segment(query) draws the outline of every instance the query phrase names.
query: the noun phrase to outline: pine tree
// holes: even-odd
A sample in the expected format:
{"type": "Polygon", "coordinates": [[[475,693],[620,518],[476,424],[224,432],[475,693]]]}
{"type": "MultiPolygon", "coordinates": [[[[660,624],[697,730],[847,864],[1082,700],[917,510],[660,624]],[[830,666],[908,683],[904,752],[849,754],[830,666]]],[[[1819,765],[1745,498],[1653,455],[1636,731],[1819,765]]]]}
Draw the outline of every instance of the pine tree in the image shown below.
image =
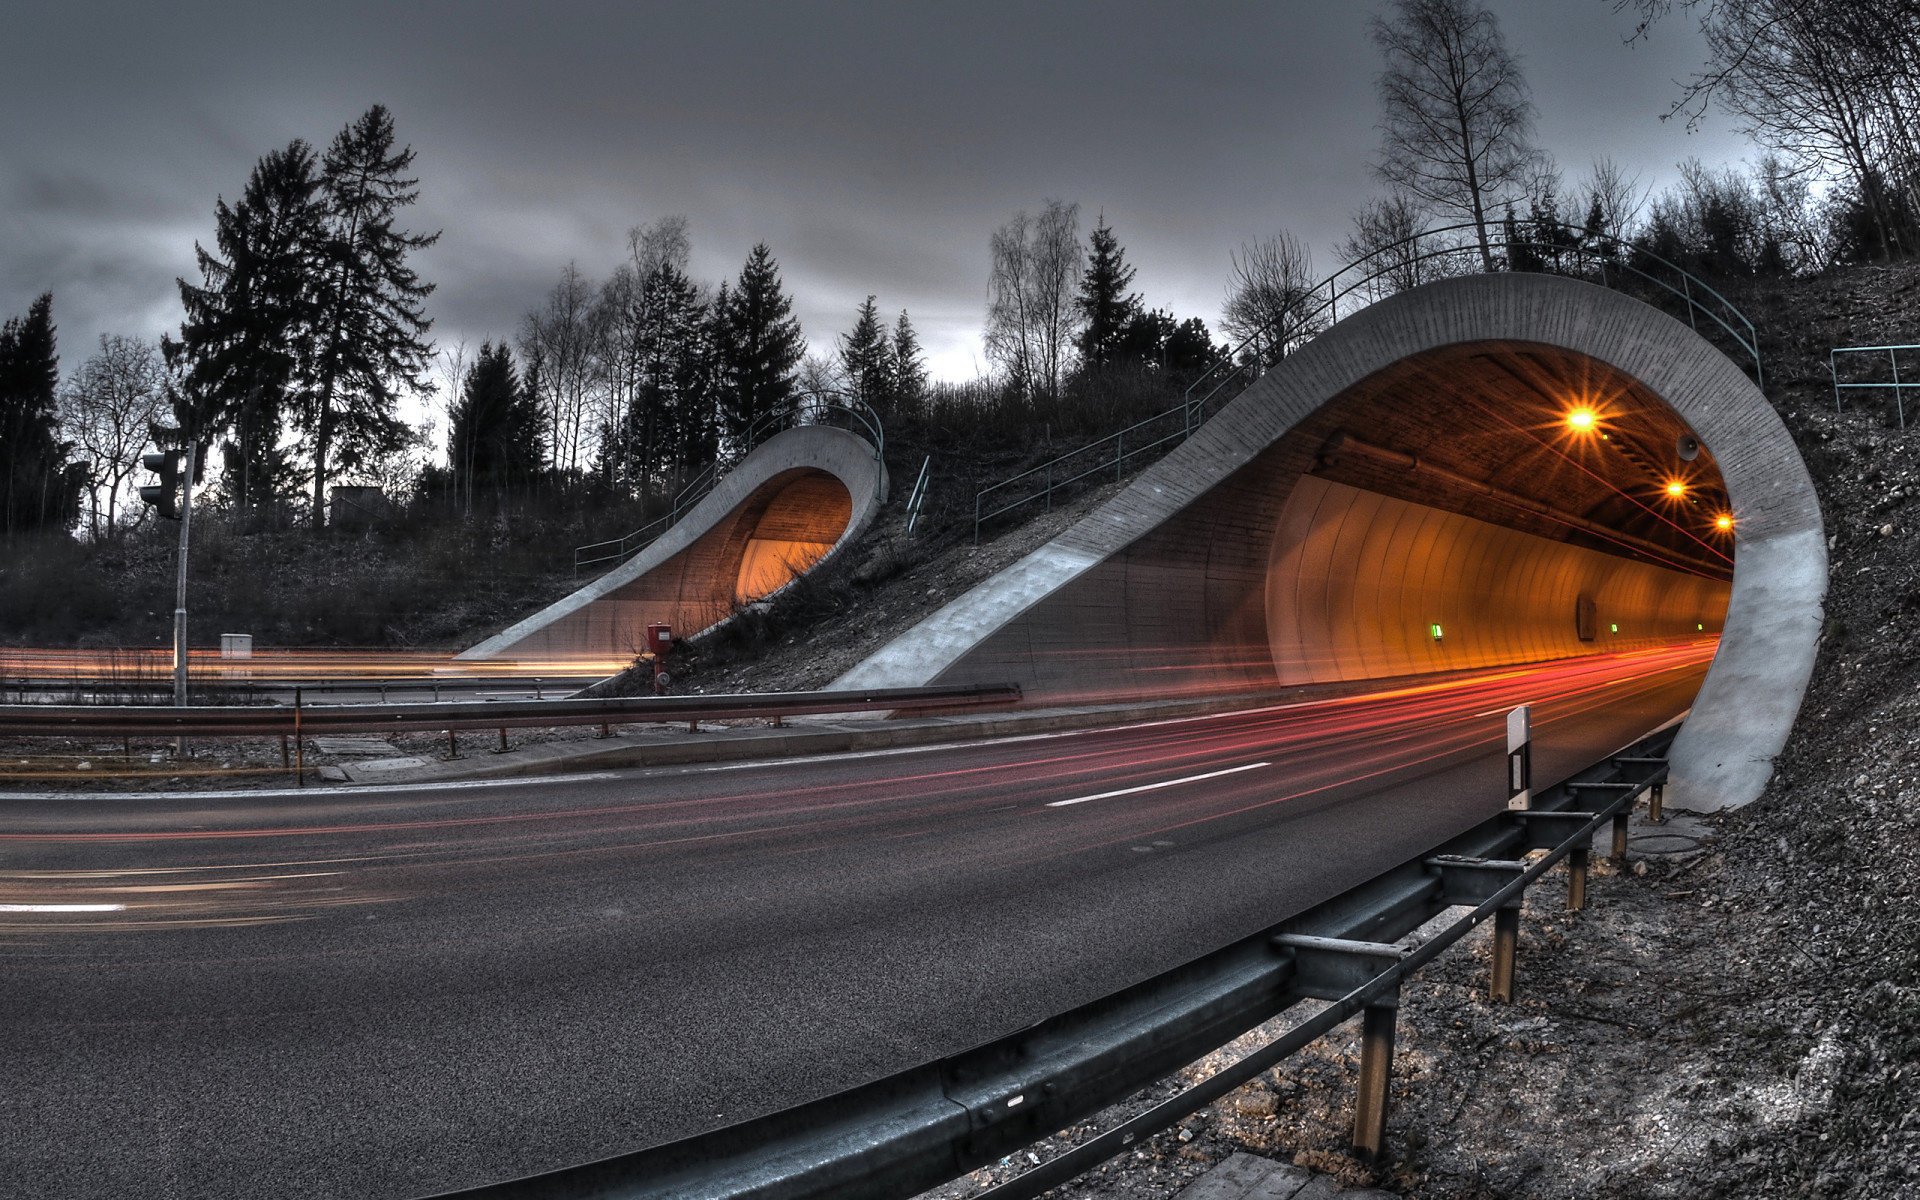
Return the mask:
{"type": "Polygon", "coordinates": [[[204,444],[215,432],[229,435],[224,450],[229,495],[242,508],[255,508],[288,494],[293,487],[293,467],[280,442],[284,415],[292,404],[314,339],[313,270],[322,217],[314,153],[304,141],[296,140],[283,150],[265,155],[255,167],[237,203],[216,202],[215,254],[195,244],[202,284],[177,281],[185,314],[178,343],[186,364],[183,392],[197,398],[193,411],[178,414],[204,444]]]}
{"type": "Polygon", "coordinates": [[[537,399],[517,376],[508,344],[483,343],[478,360],[466,372],[459,397],[452,408],[449,438],[449,469],[455,490],[470,501],[477,492],[494,492],[531,485],[538,476],[543,456],[537,399]]]}
{"type": "Polygon", "coordinates": [[[1084,365],[1097,369],[1114,360],[1129,322],[1141,311],[1141,297],[1126,292],[1136,272],[1125,261],[1124,250],[1103,217],[1090,236],[1090,254],[1074,303],[1082,318],[1083,324],[1077,343],[1084,365]]]}
{"type": "Polygon", "coordinates": [[[57,402],[58,362],[50,292],[35,299],[24,318],[14,316],[0,326],[0,535],[10,538],[21,533],[67,530],[77,522],[86,466],[69,462],[71,445],[59,439],[57,402]]]}
{"type": "Polygon", "coordinates": [[[754,246],[727,301],[724,357],[721,384],[721,413],[727,432],[735,439],[744,438],[763,417],[792,410],[796,402],[795,369],[805,352],[802,331],[781,286],[777,263],[765,242],[754,246]]]}
{"type": "Polygon", "coordinates": [[[624,414],[624,428],[610,432],[632,451],[612,464],[615,481],[633,492],[644,494],[654,480],[670,473],[678,476],[704,440],[706,423],[702,411],[710,391],[704,382],[710,356],[705,344],[707,316],[697,287],[673,265],[663,263],[642,285],[634,318],[634,398],[624,414]]]}
{"type": "Polygon", "coordinates": [[[891,354],[887,335],[877,316],[875,297],[870,294],[860,307],[854,328],[840,339],[840,361],[853,395],[884,415],[891,404],[893,390],[891,354]]]}
{"type": "Polygon", "coordinates": [[[312,462],[313,528],[323,528],[327,480],[333,466],[348,470],[403,443],[408,431],[393,413],[399,389],[432,390],[423,373],[432,353],[421,303],[433,291],[407,263],[408,252],[433,245],[440,235],[415,235],[395,228],[396,212],[418,200],[417,180],[403,176],[415,158],[410,146],[396,150],[393,116],[377,104],[337,136],[325,155],[321,180],[325,212],[315,283],[318,302],[315,355],[305,366],[309,385],[294,415],[312,462]]]}
{"type": "Polygon", "coordinates": [[[917,336],[910,322],[907,311],[903,309],[894,324],[890,357],[891,385],[890,408],[895,412],[909,412],[917,410],[925,398],[928,382],[928,376],[917,336]]]}

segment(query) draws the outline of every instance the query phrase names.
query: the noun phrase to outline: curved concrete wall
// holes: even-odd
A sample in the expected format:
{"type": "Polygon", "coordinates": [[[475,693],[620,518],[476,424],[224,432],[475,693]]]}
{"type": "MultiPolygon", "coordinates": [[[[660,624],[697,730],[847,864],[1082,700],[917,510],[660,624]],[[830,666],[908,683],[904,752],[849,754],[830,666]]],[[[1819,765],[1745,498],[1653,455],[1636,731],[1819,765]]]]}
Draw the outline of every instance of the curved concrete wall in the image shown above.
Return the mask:
{"type": "Polygon", "coordinates": [[[765,596],[824,559],[866,527],[886,498],[886,473],[872,446],[852,433],[826,426],[806,426],[782,432],[751,453],[684,517],[632,559],[582,589],[457,656],[460,660],[517,660],[531,663],[590,664],[613,672],[644,650],[645,625],[667,621],[679,638],[688,637],[726,618],[738,604],[765,596]]]}
{"type": "Polygon", "coordinates": [[[1727,604],[1727,584],[1525,534],[1477,520],[1311,477],[1297,482],[1281,515],[1266,585],[1268,633],[1277,680],[1286,685],[1375,678],[1537,661],[1660,645],[1720,633],[1727,604]],[[1583,639],[1577,611],[1582,596],[1593,604],[1588,639],[1583,639]]]}
{"type": "Polygon", "coordinates": [[[1184,443],[1075,527],[939,611],[835,683],[849,689],[967,680],[1019,681],[1034,699],[1088,698],[1277,683],[1266,603],[1269,556],[1295,484],[1312,466],[1311,454],[1283,442],[1284,435],[1367,378],[1412,357],[1474,343],[1528,344],[1589,358],[1638,383],[1673,409],[1715,454],[1733,508],[1735,575],[1716,658],[1673,753],[1675,801],[1706,807],[1743,803],[1758,794],[1787,735],[1811,671],[1825,586],[1825,550],[1817,498],[1792,440],[1763,395],[1736,365],[1685,325],[1619,293],[1559,276],[1503,274],[1445,280],[1392,297],[1343,320],[1257,381],[1184,443]]]}

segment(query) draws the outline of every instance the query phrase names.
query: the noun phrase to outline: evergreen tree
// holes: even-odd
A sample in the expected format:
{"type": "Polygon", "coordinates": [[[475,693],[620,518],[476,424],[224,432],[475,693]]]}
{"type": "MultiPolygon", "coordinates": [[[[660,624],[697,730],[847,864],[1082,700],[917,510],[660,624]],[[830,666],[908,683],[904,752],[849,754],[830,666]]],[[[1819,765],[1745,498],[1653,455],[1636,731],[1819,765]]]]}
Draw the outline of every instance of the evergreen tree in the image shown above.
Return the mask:
{"type": "Polygon", "coordinates": [[[839,356],[844,373],[854,396],[884,414],[891,406],[893,390],[891,351],[886,331],[878,319],[874,295],[869,295],[861,305],[854,329],[841,337],[839,356]]]}
{"type": "Polygon", "coordinates": [[[1163,363],[1169,374],[1185,377],[1196,377],[1205,372],[1228,353],[1227,348],[1213,344],[1208,328],[1200,317],[1191,317],[1177,325],[1168,335],[1162,347],[1163,363]]]}
{"type": "Polygon", "coordinates": [[[1126,264],[1123,250],[1103,216],[1090,237],[1090,253],[1074,303],[1084,321],[1076,343],[1086,366],[1096,368],[1115,360],[1126,327],[1140,311],[1142,301],[1138,295],[1126,293],[1135,275],[1134,268],[1126,264]]]}
{"type": "Polygon", "coordinates": [[[178,343],[186,364],[183,393],[197,398],[190,411],[177,414],[204,444],[216,433],[228,434],[224,451],[229,495],[242,508],[255,508],[290,493],[294,482],[292,464],[280,442],[284,415],[293,403],[313,341],[315,322],[312,282],[314,249],[320,244],[322,216],[315,157],[307,143],[298,140],[258,161],[237,203],[216,202],[215,254],[195,244],[202,284],[177,281],[185,314],[178,343]]]}
{"type": "Polygon", "coordinates": [[[9,538],[22,533],[67,530],[77,522],[87,466],[69,462],[71,445],[59,439],[57,401],[58,363],[50,293],[36,298],[25,317],[13,317],[0,326],[0,535],[9,538]]]}
{"type": "Polygon", "coordinates": [[[711,390],[707,380],[711,355],[707,346],[707,315],[697,287],[677,267],[663,263],[643,281],[634,318],[634,397],[624,414],[624,428],[610,432],[632,451],[611,465],[616,483],[643,495],[654,480],[669,475],[682,476],[686,463],[699,456],[710,420],[705,414],[711,390]]]}
{"type": "Polygon", "coordinates": [[[894,324],[890,351],[891,381],[890,408],[897,413],[917,410],[926,397],[928,377],[922,352],[907,312],[903,308],[894,324]]]}
{"type": "Polygon", "coordinates": [[[805,351],[799,321],[791,315],[791,302],[783,292],[776,262],[765,242],[754,246],[727,301],[721,387],[721,413],[727,432],[736,439],[745,437],[762,418],[774,413],[791,412],[796,404],[795,370],[805,351]]]}
{"type": "Polygon", "coordinates": [[[404,176],[415,156],[410,146],[396,149],[393,116],[377,104],[339,134],[328,149],[321,173],[325,217],[315,265],[317,308],[313,359],[304,365],[309,385],[293,414],[312,462],[313,525],[323,527],[326,484],[334,467],[346,470],[403,445],[409,432],[393,413],[399,389],[432,390],[423,373],[432,353],[421,303],[433,291],[407,263],[408,252],[433,245],[440,235],[414,235],[394,227],[398,210],[417,201],[417,180],[404,176]]]}
{"type": "Polygon", "coordinates": [[[517,376],[508,344],[486,343],[462,380],[461,393],[452,408],[449,435],[449,469],[456,492],[470,499],[478,492],[525,487],[536,481],[544,458],[537,397],[517,376]]]}

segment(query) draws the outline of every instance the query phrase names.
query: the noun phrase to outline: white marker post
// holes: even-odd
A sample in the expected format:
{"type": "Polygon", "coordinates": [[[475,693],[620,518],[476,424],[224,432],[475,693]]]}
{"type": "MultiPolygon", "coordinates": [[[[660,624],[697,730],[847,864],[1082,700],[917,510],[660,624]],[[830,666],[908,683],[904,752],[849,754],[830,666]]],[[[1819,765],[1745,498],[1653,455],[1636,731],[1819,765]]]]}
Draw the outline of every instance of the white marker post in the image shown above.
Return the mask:
{"type": "Polygon", "coordinates": [[[1507,736],[1509,796],[1507,806],[1509,810],[1525,810],[1530,808],[1530,706],[1522,705],[1507,713],[1507,736]]]}

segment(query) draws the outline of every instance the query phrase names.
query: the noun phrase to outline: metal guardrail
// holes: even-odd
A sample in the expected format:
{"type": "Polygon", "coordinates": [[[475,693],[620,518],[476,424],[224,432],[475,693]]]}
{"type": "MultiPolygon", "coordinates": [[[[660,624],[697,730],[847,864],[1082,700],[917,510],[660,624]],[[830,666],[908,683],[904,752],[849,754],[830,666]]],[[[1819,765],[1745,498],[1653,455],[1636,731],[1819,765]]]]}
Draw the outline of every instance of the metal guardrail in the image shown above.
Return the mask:
{"type": "Polygon", "coordinates": [[[1920,390],[1920,378],[1902,381],[1898,360],[1899,352],[1920,353],[1920,345],[1896,345],[1898,346],[1837,347],[1829,351],[1829,368],[1833,381],[1837,413],[1842,410],[1842,391],[1853,389],[1893,390],[1899,429],[1905,429],[1903,393],[1906,388],[1920,390]],[[1876,357],[1885,353],[1892,377],[1890,382],[1870,381],[1856,381],[1842,382],[1840,378],[1840,355],[1871,355],[1876,357]]]}
{"type": "MultiPolygon", "coordinates": [[[[976,493],[975,544],[986,521],[1039,501],[1051,508],[1055,492],[1111,469],[1121,479],[1127,460],[1185,440],[1232,397],[1274,364],[1340,320],[1392,293],[1382,282],[1433,263],[1431,279],[1485,273],[1477,242],[1459,240],[1476,225],[1466,223],[1426,230],[1355,260],[1300,294],[1298,300],[1233,347],[1187,388],[1178,405],[994,484],[976,493]]],[[[1628,279],[1644,283],[1683,303],[1692,328],[1719,329],[1749,359],[1757,386],[1765,383],[1755,326],[1717,290],[1679,266],[1628,241],[1562,224],[1552,226],[1529,223],[1527,237],[1499,239],[1511,263],[1514,250],[1523,248],[1540,262],[1528,272],[1567,275],[1621,290],[1628,279]],[[1541,239],[1540,233],[1558,232],[1564,240],[1541,239]]]]}
{"type": "Polygon", "coordinates": [[[704,696],[700,695],[509,701],[461,701],[432,704],[367,704],[305,705],[298,694],[293,706],[210,706],[164,707],[36,704],[0,706],[0,736],[233,737],[378,732],[457,730],[689,722],[886,710],[908,711],[989,706],[1018,702],[1021,690],[1012,684],[704,696]]]}
{"type": "Polygon", "coordinates": [[[1583,908],[1592,835],[1611,823],[1613,856],[1624,862],[1628,814],[1643,793],[1658,818],[1673,731],[1663,731],[1535,796],[1531,810],[1499,813],[1464,833],[1301,915],[1171,971],[993,1042],[838,1094],[730,1127],[607,1160],[444,1196],[474,1200],[555,1200],[593,1196],[690,1200],[882,1200],[913,1195],[1015,1152],[1130,1095],[1305,1000],[1329,1001],[1331,1005],[1206,1080],[982,1195],[997,1200],[1028,1200],[1123,1152],[1263,1072],[1356,1015],[1364,1017],[1355,1149],[1376,1154],[1381,1149],[1398,992],[1406,977],[1491,917],[1495,924],[1490,993],[1509,1002],[1524,890],[1561,861],[1569,863],[1568,908],[1583,908]],[[1450,909],[1469,909],[1443,930],[1417,945],[1394,942],[1450,909]],[[1547,853],[1529,865],[1522,857],[1538,849],[1547,853]]]}
{"type": "MultiPolygon", "coordinates": [[[[431,692],[437,704],[444,693],[461,693],[491,688],[512,691],[534,691],[536,700],[544,700],[546,689],[573,692],[602,680],[605,673],[575,676],[460,676],[441,679],[318,679],[274,678],[244,679],[221,676],[192,680],[192,692],[242,696],[280,695],[299,690],[307,695],[338,693],[379,693],[384,701],[389,694],[431,692]]],[[[173,704],[173,684],[169,678],[115,679],[110,677],[32,678],[0,678],[0,704],[10,695],[25,703],[28,695],[56,697],[79,694],[134,697],[151,696],[154,704],[173,704]]]]}
{"type": "Polygon", "coordinates": [[[575,547],[575,574],[589,567],[624,562],[665,533],[713,489],[724,474],[770,437],[789,428],[845,422],[872,444],[877,457],[884,461],[885,435],[880,415],[869,405],[851,394],[833,390],[802,391],[793,407],[762,415],[741,438],[729,463],[713,462],[672,497],[667,514],[622,537],[575,547]]]}

